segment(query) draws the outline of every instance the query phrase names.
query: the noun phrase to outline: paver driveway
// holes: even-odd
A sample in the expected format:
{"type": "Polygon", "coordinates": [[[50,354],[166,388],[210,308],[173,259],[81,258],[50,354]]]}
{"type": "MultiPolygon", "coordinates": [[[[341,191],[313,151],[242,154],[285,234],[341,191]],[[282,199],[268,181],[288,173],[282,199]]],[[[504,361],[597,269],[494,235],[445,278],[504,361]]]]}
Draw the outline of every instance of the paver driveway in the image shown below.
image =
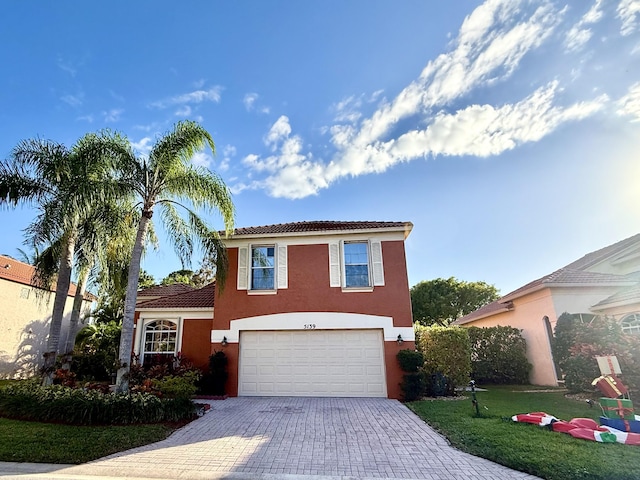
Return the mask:
{"type": "Polygon", "coordinates": [[[123,452],[83,465],[64,468],[34,478],[68,478],[92,476],[198,479],[293,478],[303,475],[319,475],[327,477],[426,479],[530,479],[537,478],[459,451],[449,446],[448,442],[398,401],[385,399],[309,398],[245,398],[211,402],[211,411],[161,442],[123,452]]]}

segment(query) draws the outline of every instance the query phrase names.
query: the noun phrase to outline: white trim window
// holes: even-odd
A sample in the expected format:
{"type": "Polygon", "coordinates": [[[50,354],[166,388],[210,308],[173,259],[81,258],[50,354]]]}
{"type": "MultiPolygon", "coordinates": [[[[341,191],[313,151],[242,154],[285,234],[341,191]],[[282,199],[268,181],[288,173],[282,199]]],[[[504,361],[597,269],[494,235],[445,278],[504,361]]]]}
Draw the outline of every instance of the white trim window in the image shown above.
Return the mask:
{"type": "Polygon", "coordinates": [[[634,313],[626,316],[622,318],[621,322],[621,326],[623,333],[628,334],[636,334],[636,335],[640,334],[640,313],[634,313]]]}
{"type": "Polygon", "coordinates": [[[247,290],[257,292],[275,293],[279,289],[286,289],[288,285],[287,254],[287,245],[267,244],[258,244],[238,248],[238,279],[237,286],[238,290],[247,290]]]}
{"type": "Polygon", "coordinates": [[[178,336],[178,322],[171,320],[162,319],[164,320],[156,320],[146,324],[144,328],[144,338],[142,344],[142,363],[146,365],[152,365],[158,363],[166,363],[172,361],[177,354],[178,336]]]}
{"type": "Polygon", "coordinates": [[[251,247],[251,275],[250,290],[275,290],[275,256],[276,249],[274,245],[257,245],[251,247]]]}
{"type": "Polygon", "coordinates": [[[384,273],[382,259],[382,249],[380,241],[361,240],[363,241],[346,241],[329,243],[329,259],[330,287],[341,287],[346,290],[354,290],[370,289],[376,286],[384,286],[384,273]]]}

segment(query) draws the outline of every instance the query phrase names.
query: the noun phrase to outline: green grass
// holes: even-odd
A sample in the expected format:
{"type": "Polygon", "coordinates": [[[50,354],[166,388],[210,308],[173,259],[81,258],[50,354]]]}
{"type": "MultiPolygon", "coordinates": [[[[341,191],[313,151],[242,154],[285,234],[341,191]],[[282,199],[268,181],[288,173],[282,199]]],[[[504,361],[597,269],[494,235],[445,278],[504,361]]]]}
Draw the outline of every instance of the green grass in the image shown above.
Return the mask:
{"type": "Polygon", "coordinates": [[[431,400],[414,402],[407,404],[414,412],[448,438],[453,445],[464,451],[549,480],[633,480],[640,480],[640,446],[616,444],[604,444],[576,439],[567,434],[557,433],[535,425],[512,422],[511,416],[516,414],[543,411],[563,420],[581,417],[599,419],[600,408],[589,408],[586,402],[566,399],[561,391],[546,393],[526,391],[537,387],[490,386],[488,392],[477,392],[482,417],[476,417],[470,398],[457,401],[431,400]]]}
{"type": "Polygon", "coordinates": [[[131,448],[162,440],[174,430],[171,426],[161,424],[126,426],[76,426],[20,421],[0,418],[0,461],[79,464],[131,448]]]}

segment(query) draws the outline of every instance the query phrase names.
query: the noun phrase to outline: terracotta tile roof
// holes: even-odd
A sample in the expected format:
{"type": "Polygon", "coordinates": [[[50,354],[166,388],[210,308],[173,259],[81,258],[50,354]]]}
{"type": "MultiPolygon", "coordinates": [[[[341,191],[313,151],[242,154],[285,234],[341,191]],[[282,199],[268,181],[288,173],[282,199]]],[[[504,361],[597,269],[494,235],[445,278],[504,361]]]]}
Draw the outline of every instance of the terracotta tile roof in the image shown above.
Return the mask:
{"type": "Polygon", "coordinates": [[[178,309],[192,308],[213,309],[214,305],[215,282],[200,289],[192,289],[186,292],[146,301],[136,305],[136,310],[145,309],[178,309]]]}
{"type": "MultiPolygon", "coordinates": [[[[33,280],[35,269],[32,265],[19,261],[11,257],[3,255],[0,255],[0,279],[2,279],[37,288],[39,288],[33,280]]],[[[76,289],[76,285],[71,283],[68,294],[68,296],[75,297],[76,289]]],[[[85,300],[96,300],[96,297],[92,294],[86,291],[85,296],[85,300]]],[[[49,290],[55,293],[55,282],[49,290]]]]}
{"type": "Polygon", "coordinates": [[[609,306],[616,304],[622,304],[624,305],[634,303],[640,303],[640,282],[616,293],[594,305],[591,309],[595,311],[604,309],[609,306]]]}
{"type": "Polygon", "coordinates": [[[513,309],[513,303],[508,301],[504,302],[500,299],[499,299],[476,310],[458,319],[451,324],[456,325],[461,325],[498,313],[498,312],[509,311],[513,309]]]}
{"type": "Polygon", "coordinates": [[[158,285],[146,288],[138,291],[138,297],[144,296],[147,297],[147,296],[160,297],[168,296],[186,293],[196,290],[196,287],[189,285],[178,283],[174,284],[166,285],[158,285]]]}
{"type": "Polygon", "coordinates": [[[587,254],[581,258],[564,267],[570,269],[583,270],[590,267],[611,256],[624,251],[626,249],[636,243],[640,242],[640,233],[633,236],[608,246],[587,254]]]}
{"type": "Polygon", "coordinates": [[[250,235],[260,235],[277,234],[298,233],[327,232],[345,230],[395,229],[402,230],[400,229],[409,230],[414,226],[411,222],[395,222],[373,221],[307,221],[303,222],[298,222],[270,225],[240,228],[235,229],[233,236],[250,235]]]}

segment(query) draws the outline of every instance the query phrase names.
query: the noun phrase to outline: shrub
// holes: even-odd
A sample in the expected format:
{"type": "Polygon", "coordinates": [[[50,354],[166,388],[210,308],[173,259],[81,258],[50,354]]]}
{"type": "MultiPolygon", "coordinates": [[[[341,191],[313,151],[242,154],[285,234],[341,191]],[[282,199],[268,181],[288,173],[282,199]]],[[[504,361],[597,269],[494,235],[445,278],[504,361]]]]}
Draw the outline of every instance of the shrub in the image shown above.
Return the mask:
{"type": "Polygon", "coordinates": [[[104,394],[97,390],[74,389],[58,385],[44,387],[35,381],[26,381],[9,385],[0,390],[0,416],[11,418],[35,421],[56,422],[79,425],[152,423],[190,419],[195,415],[195,406],[190,400],[182,398],[162,399],[147,393],[120,394],[112,393],[104,394]]]}
{"type": "Polygon", "coordinates": [[[202,378],[198,385],[200,392],[207,395],[212,395],[221,396],[225,395],[225,388],[228,377],[227,367],[228,363],[228,359],[223,351],[217,351],[209,357],[209,370],[202,378]]]}
{"type": "Polygon", "coordinates": [[[425,387],[424,372],[415,372],[403,375],[403,379],[400,385],[403,395],[403,400],[408,402],[420,399],[424,395],[425,387]]]}
{"type": "Polygon", "coordinates": [[[440,327],[435,326],[418,329],[420,350],[424,357],[424,370],[427,375],[441,374],[448,380],[446,395],[452,395],[456,386],[468,384],[471,368],[471,351],[468,330],[458,327],[440,327]]]}
{"type": "Polygon", "coordinates": [[[172,398],[182,398],[189,399],[197,392],[196,382],[199,380],[200,376],[197,372],[192,371],[181,376],[176,376],[170,375],[160,379],[156,379],[151,382],[153,386],[163,397],[172,398]]]}
{"type": "Polygon", "coordinates": [[[593,386],[591,384],[592,380],[600,375],[599,369],[596,360],[592,357],[581,355],[577,355],[566,359],[563,363],[565,376],[565,386],[570,393],[575,393],[593,390],[593,386]]]}
{"type": "Polygon", "coordinates": [[[506,326],[495,326],[486,328],[472,327],[468,328],[471,345],[472,378],[478,383],[501,384],[527,384],[531,365],[526,358],[526,342],[517,328],[506,326]]]}
{"type": "Polygon", "coordinates": [[[404,349],[400,350],[396,356],[399,362],[401,369],[405,372],[412,373],[417,372],[419,368],[423,366],[424,362],[424,358],[421,352],[414,350],[404,349]]]}
{"type": "Polygon", "coordinates": [[[91,353],[76,354],[72,357],[71,364],[71,371],[75,373],[78,379],[82,381],[109,381],[111,378],[111,374],[114,370],[114,357],[103,351],[99,351],[91,353]]]}

